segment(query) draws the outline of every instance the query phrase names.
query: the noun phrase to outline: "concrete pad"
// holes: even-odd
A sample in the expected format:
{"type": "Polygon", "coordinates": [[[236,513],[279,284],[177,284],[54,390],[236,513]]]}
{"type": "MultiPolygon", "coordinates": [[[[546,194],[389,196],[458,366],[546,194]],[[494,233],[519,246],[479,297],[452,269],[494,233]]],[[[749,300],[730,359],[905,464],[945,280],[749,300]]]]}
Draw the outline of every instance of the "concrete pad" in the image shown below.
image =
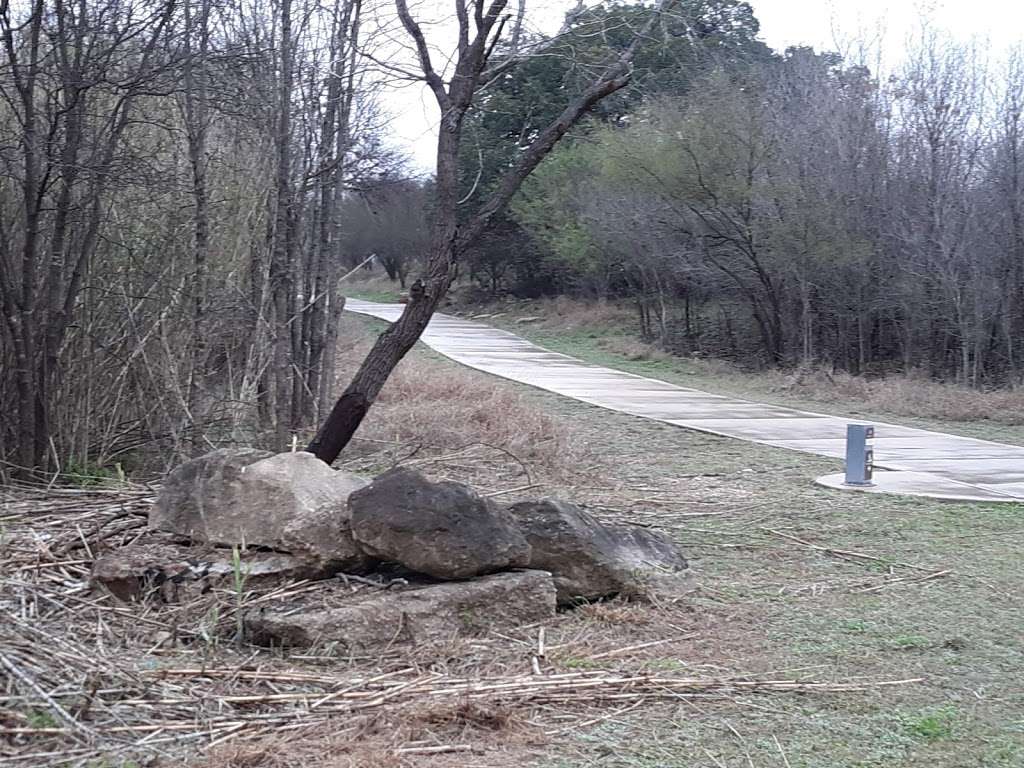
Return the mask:
{"type": "Polygon", "coordinates": [[[924,473],[897,471],[886,471],[875,473],[873,486],[850,486],[844,484],[844,474],[840,473],[823,476],[816,479],[817,483],[826,487],[846,491],[903,495],[959,501],[992,502],[1004,502],[1017,500],[995,491],[949,480],[924,473]]]}
{"type": "MultiPolygon", "coordinates": [[[[539,347],[513,334],[472,321],[436,314],[421,340],[441,354],[472,368],[607,409],[709,433],[832,458],[844,457],[846,426],[854,420],[717,395],[595,365],[539,347]]],[[[1024,447],[1009,445],[883,423],[875,423],[875,466],[893,471],[876,473],[877,484],[868,492],[895,493],[977,501],[1024,501],[1024,447]]],[[[347,299],[345,309],[394,322],[405,307],[347,299]]]]}
{"type": "Polygon", "coordinates": [[[1024,461],[1019,458],[959,459],[938,458],[932,459],[901,460],[901,465],[908,470],[933,474],[954,478],[969,483],[998,483],[1003,484],[1024,483],[1024,461]]]}

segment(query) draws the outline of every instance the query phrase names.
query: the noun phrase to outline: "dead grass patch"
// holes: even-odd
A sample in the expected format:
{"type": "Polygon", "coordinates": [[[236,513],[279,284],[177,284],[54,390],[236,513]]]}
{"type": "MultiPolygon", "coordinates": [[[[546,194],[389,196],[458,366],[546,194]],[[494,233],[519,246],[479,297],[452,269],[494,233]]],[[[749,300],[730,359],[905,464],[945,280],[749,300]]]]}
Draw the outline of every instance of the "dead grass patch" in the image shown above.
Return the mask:
{"type": "MultiPolygon", "coordinates": [[[[344,459],[365,464],[366,456],[386,462],[420,462],[456,452],[462,456],[449,456],[448,465],[457,471],[461,465],[468,479],[485,468],[478,464],[491,462],[495,480],[510,481],[518,476],[530,483],[539,478],[562,478],[601,463],[567,421],[547,414],[501,380],[425,355],[409,355],[393,372],[344,459]]],[[[345,341],[339,351],[339,384],[358,367],[370,345],[359,319],[346,317],[342,332],[345,341]]]]}
{"type": "Polygon", "coordinates": [[[958,422],[988,421],[1011,426],[1024,425],[1024,389],[978,390],[929,380],[921,375],[895,375],[877,379],[870,379],[841,372],[831,373],[821,368],[805,368],[792,373],[777,372],[758,374],[768,390],[811,401],[848,405],[852,403],[865,410],[902,416],[919,417],[958,422]]]}
{"type": "Polygon", "coordinates": [[[522,722],[522,714],[510,706],[481,703],[468,700],[401,706],[367,716],[359,716],[282,733],[274,733],[213,749],[205,759],[194,764],[203,768],[292,768],[298,764],[306,768],[407,768],[411,766],[461,766],[472,763],[497,767],[521,765],[522,753],[518,750],[543,745],[547,740],[535,731],[531,732],[522,722]]]}
{"type": "Polygon", "coordinates": [[[597,346],[610,353],[634,362],[642,361],[653,362],[663,362],[671,360],[675,357],[670,353],[654,345],[640,340],[627,337],[614,336],[598,341],[597,346]]]}
{"type": "Polygon", "coordinates": [[[562,296],[538,301],[539,314],[547,318],[550,325],[560,327],[570,331],[589,328],[598,329],[619,328],[628,327],[637,323],[635,314],[623,306],[610,302],[582,302],[562,296]]]}

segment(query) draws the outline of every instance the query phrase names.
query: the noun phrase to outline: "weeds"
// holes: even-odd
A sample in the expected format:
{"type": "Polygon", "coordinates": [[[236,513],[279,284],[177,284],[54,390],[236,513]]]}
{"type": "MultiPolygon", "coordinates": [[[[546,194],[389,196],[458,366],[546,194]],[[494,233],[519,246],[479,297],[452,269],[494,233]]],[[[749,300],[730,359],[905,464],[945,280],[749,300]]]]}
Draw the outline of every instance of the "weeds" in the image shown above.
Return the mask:
{"type": "Polygon", "coordinates": [[[50,712],[43,710],[39,710],[33,709],[26,713],[25,719],[27,724],[33,728],[44,729],[55,728],[61,725],[50,712]]]}
{"type": "Polygon", "coordinates": [[[113,468],[88,462],[83,463],[70,458],[65,465],[61,477],[64,482],[81,488],[91,488],[100,487],[114,483],[122,483],[126,482],[126,476],[120,463],[115,464],[113,468]]]}
{"type": "Polygon", "coordinates": [[[952,738],[957,712],[953,707],[944,707],[915,717],[904,719],[903,726],[907,733],[914,737],[924,741],[931,742],[952,738]]]}

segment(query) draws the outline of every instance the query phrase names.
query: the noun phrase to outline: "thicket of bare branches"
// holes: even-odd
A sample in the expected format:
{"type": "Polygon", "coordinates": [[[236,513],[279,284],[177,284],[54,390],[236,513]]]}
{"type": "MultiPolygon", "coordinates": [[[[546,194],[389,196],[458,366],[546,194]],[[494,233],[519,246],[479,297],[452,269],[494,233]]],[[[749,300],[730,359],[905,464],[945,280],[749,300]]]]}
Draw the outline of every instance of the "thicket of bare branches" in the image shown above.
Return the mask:
{"type": "Polygon", "coordinates": [[[333,353],[341,301],[335,287],[344,269],[342,198],[365,181],[395,173],[398,159],[382,147],[374,90],[378,84],[359,54],[364,13],[360,0],[339,0],[325,5],[283,0],[266,6],[208,0],[38,0],[0,7],[0,322],[0,476],[108,464],[147,444],[167,462],[225,440],[265,437],[281,447],[299,425],[314,419],[333,380],[333,353]]]}

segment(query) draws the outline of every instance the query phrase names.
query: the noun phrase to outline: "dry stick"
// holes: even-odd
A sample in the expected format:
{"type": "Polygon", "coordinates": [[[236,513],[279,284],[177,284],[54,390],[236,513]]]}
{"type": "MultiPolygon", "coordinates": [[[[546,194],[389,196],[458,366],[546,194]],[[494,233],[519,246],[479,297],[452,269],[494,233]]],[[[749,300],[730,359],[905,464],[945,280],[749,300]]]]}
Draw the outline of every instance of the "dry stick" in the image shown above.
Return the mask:
{"type": "Polygon", "coordinates": [[[538,487],[537,483],[530,484],[508,489],[490,492],[481,495],[487,498],[529,490],[538,487]]]}
{"type": "Polygon", "coordinates": [[[360,684],[367,685],[382,681],[393,676],[411,671],[411,667],[407,669],[380,675],[350,686],[326,695],[311,704],[308,709],[311,710],[315,709],[327,702],[338,698],[356,689],[360,684]]]}
{"type": "Polygon", "coordinates": [[[851,590],[855,593],[868,593],[878,591],[890,586],[897,584],[910,584],[919,583],[945,577],[951,574],[952,570],[942,570],[920,577],[907,577],[891,579],[880,584],[864,588],[851,590]]]}
{"type": "MultiPolygon", "coordinates": [[[[143,723],[100,728],[97,732],[106,734],[151,733],[155,731],[198,732],[233,730],[242,724],[262,721],[269,725],[276,723],[283,728],[299,727],[324,720],[332,713],[366,710],[400,698],[403,693],[405,701],[418,700],[423,696],[457,696],[463,698],[516,698],[520,700],[563,702],[590,702],[596,699],[645,701],[650,698],[670,698],[688,700],[695,696],[727,696],[738,688],[771,692],[832,692],[863,691],[879,687],[919,683],[923,678],[848,684],[684,678],[662,678],[643,676],[585,676],[580,679],[558,678],[546,681],[521,676],[506,682],[483,685],[474,681],[459,681],[447,686],[436,676],[426,676],[399,684],[367,701],[373,691],[353,691],[340,697],[347,706],[324,708],[322,717],[312,717],[306,709],[294,709],[248,716],[238,715],[210,719],[198,724],[191,709],[181,713],[182,722],[143,723]]],[[[256,697],[211,697],[197,691],[193,698],[165,699],[159,702],[123,701],[116,703],[138,709],[140,705],[195,705],[198,696],[212,698],[219,703],[243,702],[252,703],[256,697]]],[[[58,735],[70,732],[71,728],[0,728],[0,735],[58,735]]],[[[290,695],[290,701],[311,696],[310,692],[290,695]]]]}
{"type": "Polygon", "coordinates": [[[620,709],[614,711],[605,715],[577,723],[574,723],[564,728],[551,731],[545,731],[545,735],[549,736],[553,736],[583,728],[603,722],[614,719],[635,709],[644,704],[647,698],[639,698],[638,700],[620,709]]]}
{"type": "Polygon", "coordinates": [[[618,648],[611,650],[595,654],[589,656],[588,659],[595,660],[609,658],[633,651],[655,646],[662,645],[671,642],[689,639],[697,636],[697,633],[677,637],[645,642],[618,648]]]}
{"type": "Polygon", "coordinates": [[[529,468],[529,464],[522,459],[516,454],[504,447],[483,441],[474,441],[458,448],[446,455],[421,459],[414,461],[408,461],[407,464],[414,465],[436,463],[444,461],[449,461],[461,457],[468,449],[480,446],[486,447],[504,454],[517,463],[530,483],[535,482],[529,468]]]}
{"type": "Polygon", "coordinates": [[[762,528],[761,530],[776,536],[798,543],[809,548],[852,561],[868,561],[880,563],[886,565],[894,565],[922,571],[929,571],[924,567],[904,562],[889,560],[853,551],[842,550],[821,546],[782,532],[768,528],[762,528]]]}
{"type": "MultiPolygon", "coordinates": [[[[742,689],[778,692],[854,692],[921,682],[924,678],[840,683],[806,682],[795,680],[752,680],[745,678],[668,678],[643,675],[610,675],[606,673],[567,673],[537,678],[531,675],[485,681],[462,678],[443,679],[440,675],[429,675],[378,687],[377,691],[356,689],[333,692],[334,696],[360,709],[377,705],[395,698],[397,694],[437,696],[464,695],[507,695],[544,696],[548,692],[559,694],[577,694],[582,698],[605,689],[621,690],[631,697],[683,692],[718,693],[742,689]]],[[[215,700],[225,703],[285,703],[309,699],[312,693],[305,692],[251,695],[219,696],[215,700]]],[[[152,700],[140,699],[127,699],[116,702],[118,706],[162,705],[191,705],[195,699],[183,697],[152,700]]],[[[372,678],[363,684],[379,679],[372,678]]]]}
{"type": "Polygon", "coordinates": [[[785,752],[782,746],[777,737],[777,735],[773,734],[773,739],[778,749],[783,761],[785,768],[791,768],[791,765],[785,752]]]}
{"type": "Polygon", "coordinates": [[[393,750],[393,754],[397,755],[401,755],[424,754],[422,755],[449,753],[454,752],[468,752],[476,750],[473,746],[468,744],[463,744],[459,745],[447,745],[416,747],[398,748],[393,750]]]}
{"type": "Polygon", "coordinates": [[[238,736],[245,729],[248,724],[246,723],[242,723],[227,730],[227,733],[209,742],[203,747],[203,751],[208,751],[238,736]]]}

